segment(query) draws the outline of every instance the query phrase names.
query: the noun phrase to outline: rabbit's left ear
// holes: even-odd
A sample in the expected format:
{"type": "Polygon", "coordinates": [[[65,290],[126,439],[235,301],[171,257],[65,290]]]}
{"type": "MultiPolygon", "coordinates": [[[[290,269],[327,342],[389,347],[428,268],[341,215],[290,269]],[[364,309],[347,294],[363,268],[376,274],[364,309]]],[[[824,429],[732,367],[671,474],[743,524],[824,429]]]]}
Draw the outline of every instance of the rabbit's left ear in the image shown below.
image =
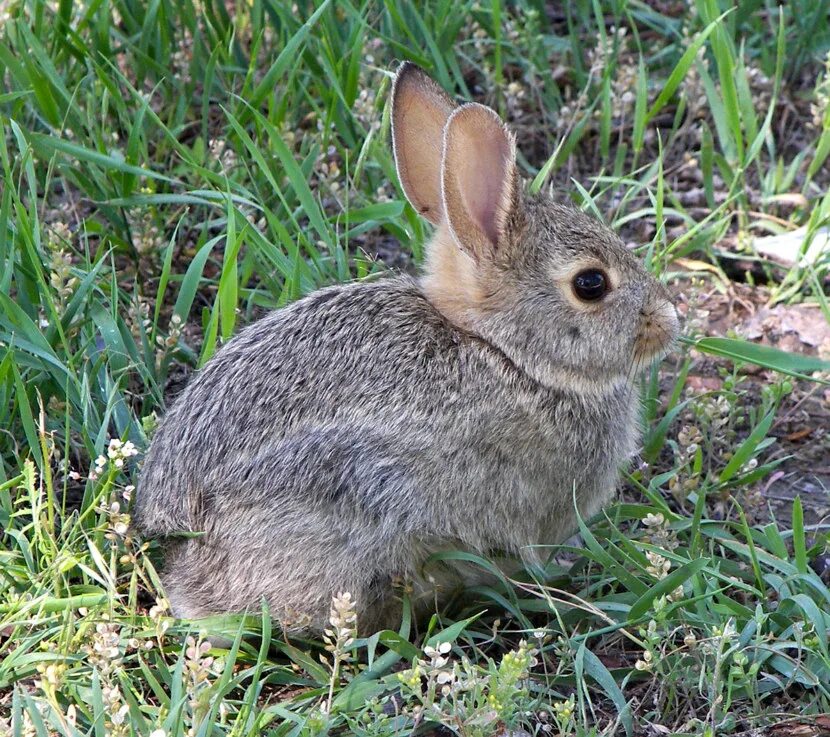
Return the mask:
{"type": "Polygon", "coordinates": [[[443,218],[441,196],[441,163],[443,144],[443,132],[448,118],[457,106],[440,86],[435,82],[418,66],[409,62],[403,62],[397,72],[392,93],[392,134],[394,154],[399,179],[408,200],[419,214],[436,226],[443,218]]]}
{"type": "Polygon", "coordinates": [[[504,244],[509,217],[517,206],[518,189],[515,140],[496,112],[483,105],[472,103],[459,107],[448,119],[444,133],[444,148],[442,164],[442,185],[443,205],[447,222],[457,243],[477,260],[494,256],[504,244]]]}

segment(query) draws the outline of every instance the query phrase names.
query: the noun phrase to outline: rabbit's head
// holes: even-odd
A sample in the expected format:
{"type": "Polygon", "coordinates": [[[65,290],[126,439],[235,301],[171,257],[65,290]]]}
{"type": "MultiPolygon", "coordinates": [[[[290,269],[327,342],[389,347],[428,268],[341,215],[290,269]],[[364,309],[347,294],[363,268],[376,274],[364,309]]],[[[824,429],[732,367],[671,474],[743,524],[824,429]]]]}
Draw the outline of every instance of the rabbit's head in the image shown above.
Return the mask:
{"type": "Polygon", "coordinates": [[[653,277],[610,229],[575,207],[556,203],[547,194],[525,195],[517,172],[515,139],[494,111],[477,103],[458,105],[418,67],[405,62],[397,72],[392,101],[392,126],[395,160],[402,188],[413,207],[438,228],[429,248],[423,285],[428,298],[452,323],[487,340],[543,385],[587,392],[602,392],[628,380],[668,350],[678,331],[677,316],[665,288],[653,277]]]}

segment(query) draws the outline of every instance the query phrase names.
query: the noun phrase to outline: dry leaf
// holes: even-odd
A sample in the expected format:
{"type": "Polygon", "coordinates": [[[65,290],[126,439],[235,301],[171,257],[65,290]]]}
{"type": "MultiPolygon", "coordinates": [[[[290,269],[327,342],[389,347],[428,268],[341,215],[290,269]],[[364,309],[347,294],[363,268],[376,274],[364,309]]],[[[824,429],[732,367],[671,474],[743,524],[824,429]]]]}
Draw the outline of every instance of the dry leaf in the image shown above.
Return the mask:
{"type": "Polygon", "coordinates": [[[786,266],[793,266],[797,264],[801,266],[811,265],[817,263],[821,255],[830,252],[830,227],[817,228],[812,240],[805,254],[801,255],[808,235],[807,225],[795,230],[775,236],[767,236],[754,239],[752,244],[754,249],[757,253],[773,260],[786,266]]]}
{"type": "Polygon", "coordinates": [[[785,335],[794,335],[803,344],[817,349],[830,344],[830,325],[818,305],[786,305],[780,304],[773,308],[762,308],[748,318],[738,329],[744,337],[754,340],[764,337],[768,338],[777,346],[785,335]]]}

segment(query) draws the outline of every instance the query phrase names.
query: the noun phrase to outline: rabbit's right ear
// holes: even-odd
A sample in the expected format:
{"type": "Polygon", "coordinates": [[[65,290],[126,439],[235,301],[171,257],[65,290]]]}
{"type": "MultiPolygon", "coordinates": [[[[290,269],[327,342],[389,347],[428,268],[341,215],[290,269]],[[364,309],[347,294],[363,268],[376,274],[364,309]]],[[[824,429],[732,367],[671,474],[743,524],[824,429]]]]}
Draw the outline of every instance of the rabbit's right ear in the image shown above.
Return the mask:
{"type": "Polygon", "coordinates": [[[449,117],[457,106],[440,86],[433,81],[421,68],[410,62],[403,62],[397,72],[392,93],[392,111],[391,115],[393,147],[397,171],[403,189],[410,203],[425,218],[436,225],[442,220],[441,171],[444,127],[449,117]]]}
{"type": "Polygon", "coordinates": [[[442,167],[443,207],[450,230],[458,245],[476,260],[493,256],[505,247],[509,221],[517,209],[518,181],[515,161],[516,157],[515,139],[494,110],[476,103],[469,103],[458,108],[450,117],[445,129],[444,156],[442,167]]]}

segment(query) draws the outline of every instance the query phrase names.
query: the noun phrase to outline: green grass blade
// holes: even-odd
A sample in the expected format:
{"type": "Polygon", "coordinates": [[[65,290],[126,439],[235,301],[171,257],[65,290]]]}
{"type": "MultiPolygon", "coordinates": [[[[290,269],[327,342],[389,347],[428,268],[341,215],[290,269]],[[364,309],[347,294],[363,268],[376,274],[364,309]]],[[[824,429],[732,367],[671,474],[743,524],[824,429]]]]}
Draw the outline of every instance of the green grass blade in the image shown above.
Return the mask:
{"type": "Polygon", "coordinates": [[[735,361],[750,363],[794,377],[825,383],[824,379],[808,376],[809,373],[830,371],[830,362],[815,357],[783,351],[773,347],[730,338],[709,337],[696,340],[681,336],[682,342],[704,353],[725,357],[735,361]]]}

